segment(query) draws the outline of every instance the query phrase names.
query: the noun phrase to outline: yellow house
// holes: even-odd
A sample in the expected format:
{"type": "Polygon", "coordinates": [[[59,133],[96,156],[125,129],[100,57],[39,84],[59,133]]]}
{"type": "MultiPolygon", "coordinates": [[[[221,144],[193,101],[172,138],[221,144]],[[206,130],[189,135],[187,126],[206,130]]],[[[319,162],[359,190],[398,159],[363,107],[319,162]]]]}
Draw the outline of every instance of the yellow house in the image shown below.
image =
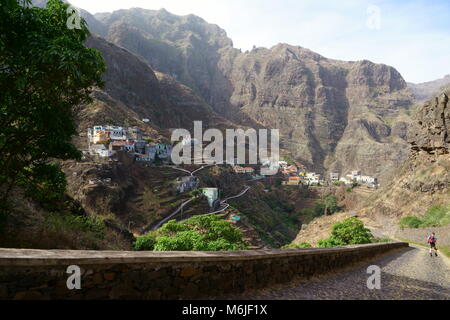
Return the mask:
{"type": "Polygon", "coordinates": [[[101,144],[106,142],[109,140],[109,136],[107,132],[103,130],[95,130],[94,132],[93,139],[93,143],[96,144],[101,144]]]}

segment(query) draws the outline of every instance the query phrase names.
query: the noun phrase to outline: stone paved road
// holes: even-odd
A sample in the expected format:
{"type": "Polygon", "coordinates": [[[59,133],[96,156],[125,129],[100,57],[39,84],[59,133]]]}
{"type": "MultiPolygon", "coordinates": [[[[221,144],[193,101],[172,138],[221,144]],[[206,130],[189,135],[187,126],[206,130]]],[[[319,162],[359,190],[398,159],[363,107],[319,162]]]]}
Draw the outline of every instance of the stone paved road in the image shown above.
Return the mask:
{"type": "Polygon", "coordinates": [[[274,287],[255,292],[245,294],[241,296],[234,296],[230,299],[259,300],[367,300],[403,300],[407,299],[416,300],[450,300],[450,263],[448,259],[443,257],[430,257],[428,251],[422,248],[412,247],[383,257],[368,264],[330,276],[304,283],[298,283],[274,287]],[[368,276],[367,269],[371,265],[377,265],[382,269],[381,282],[381,290],[368,290],[367,285],[368,276]]]}

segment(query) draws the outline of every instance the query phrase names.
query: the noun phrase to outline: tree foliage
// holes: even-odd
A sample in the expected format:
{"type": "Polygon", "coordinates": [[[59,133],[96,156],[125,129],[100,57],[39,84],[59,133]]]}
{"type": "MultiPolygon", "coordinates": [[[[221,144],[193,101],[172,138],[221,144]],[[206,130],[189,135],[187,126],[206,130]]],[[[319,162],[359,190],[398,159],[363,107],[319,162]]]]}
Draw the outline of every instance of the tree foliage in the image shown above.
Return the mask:
{"type": "Polygon", "coordinates": [[[335,195],[327,195],[323,200],[319,201],[316,202],[314,210],[316,216],[328,215],[332,215],[333,214],[341,211],[342,209],[339,205],[337,199],[335,195]]]}
{"type": "Polygon", "coordinates": [[[331,237],[325,240],[319,241],[318,245],[323,248],[349,245],[362,244],[367,244],[372,242],[373,236],[369,229],[365,228],[363,222],[356,218],[350,218],[338,223],[333,226],[331,237]]]}
{"type": "Polygon", "coordinates": [[[248,247],[243,240],[241,231],[226,221],[216,216],[197,216],[183,222],[170,221],[157,231],[138,238],[134,244],[135,250],[158,251],[221,251],[242,250],[248,247]]]}
{"type": "Polygon", "coordinates": [[[17,185],[25,187],[30,195],[35,196],[41,200],[51,200],[64,192],[65,178],[55,164],[54,159],[80,159],[80,153],[71,142],[72,136],[77,133],[74,119],[75,107],[90,101],[91,86],[102,86],[101,75],[105,69],[103,59],[97,50],[86,48],[84,42],[89,34],[85,21],[81,20],[81,29],[68,29],[67,22],[69,15],[67,11],[68,5],[58,0],[49,0],[45,8],[31,7],[29,1],[9,0],[2,0],[0,4],[0,189],[0,205],[6,203],[10,190],[17,185]]]}

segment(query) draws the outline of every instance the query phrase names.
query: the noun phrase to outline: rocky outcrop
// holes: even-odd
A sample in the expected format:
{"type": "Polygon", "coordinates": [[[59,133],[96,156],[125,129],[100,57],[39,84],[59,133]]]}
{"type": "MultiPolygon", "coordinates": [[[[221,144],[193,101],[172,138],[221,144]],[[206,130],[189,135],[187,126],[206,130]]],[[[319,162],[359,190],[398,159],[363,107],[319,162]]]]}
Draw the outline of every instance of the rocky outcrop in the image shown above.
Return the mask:
{"type": "Polygon", "coordinates": [[[413,151],[417,155],[420,151],[424,151],[428,153],[437,155],[448,154],[450,149],[450,139],[449,135],[450,125],[450,104],[449,102],[450,90],[446,90],[438,96],[432,99],[423,106],[417,113],[417,129],[414,136],[411,141],[413,151]]]}
{"type": "Polygon", "coordinates": [[[390,183],[377,192],[364,203],[364,211],[370,216],[376,220],[384,219],[384,217],[390,217],[395,221],[404,216],[423,216],[430,207],[436,205],[447,205],[450,185],[450,147],[448,133],[450,129],[449,109],[450,105],[449,99],[450,89],[447,89],[424,104],[417,112],[415,122],[410,134],[411,151],[409,156],[390,183]]]}

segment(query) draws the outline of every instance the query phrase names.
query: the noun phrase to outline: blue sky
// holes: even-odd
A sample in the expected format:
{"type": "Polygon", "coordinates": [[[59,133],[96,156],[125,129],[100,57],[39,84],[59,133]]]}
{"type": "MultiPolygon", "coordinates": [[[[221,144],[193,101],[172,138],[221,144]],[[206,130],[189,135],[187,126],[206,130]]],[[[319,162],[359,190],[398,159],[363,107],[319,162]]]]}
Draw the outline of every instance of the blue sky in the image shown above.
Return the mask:
{"type": "Polygon", "coordinates": [[[358,60],[367,59],[375,62],[391,65],[398,69],[407,81],[416,83],[434,80],[450,74],[450,1],[446,0],[313,0],[150,0],[72,0],[71,3],[92,13],[137,7],[156,10],[162,8],[179,15],[196,14],[211,23],[217,24],[228,32],[229,37],[233,39],[235,47],[245,50],[251,49],[253,45],[267,47],[271,47],[279,43],[287,43],[308,48],[329,58],[345,60],[358,60]]]}

